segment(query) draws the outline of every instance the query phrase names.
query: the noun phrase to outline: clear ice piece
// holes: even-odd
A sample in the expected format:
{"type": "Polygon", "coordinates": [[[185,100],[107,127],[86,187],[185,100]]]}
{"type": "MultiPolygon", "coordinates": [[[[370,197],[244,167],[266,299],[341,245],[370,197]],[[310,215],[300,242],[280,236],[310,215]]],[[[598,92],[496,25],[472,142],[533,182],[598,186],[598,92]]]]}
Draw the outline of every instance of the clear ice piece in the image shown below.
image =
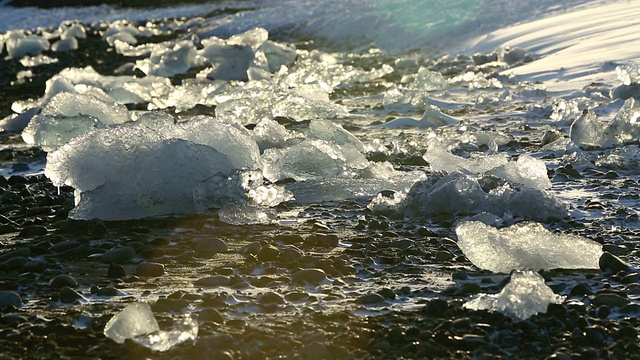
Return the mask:
{"type": "Polygon", "coordinates": [[[138,336],[148,334],[159,331],[159,327],[148,303],[136,302],[125,307],[122,311],[111,318],[107,323],[104,330],[104,335],[109,338],[120,344],[124,343],[126,339],[132,339],[138,336]]]}
{"type": "Polygon", "coordinates": [[[167,331],[159,331],[149,334],[144,334],[131,339],[138,344],[148,348],[154,351],[163,352],[169,350],[176,345],[177,345],[186,341],[195,341],[198,335],[199,328],[197,318],[191,314],[186,314],[174,321],[173,327],[167,331]]]}
{"type": "Polygon", "coordinates": [[[516,271],[511,274],[511,280],[503,289],[500,293],[491,295],[489,294],[481,294],[476,298],[464,303],[463,307],[474,310],[480,310],[497,311],[517,320],[524,320],[538,313],[546,313],[549,304],[561,304],[565,297],[556,294],[545,283],[541,275],[532,271],[516,271]]]}
{"type": "Polygon", "coordinates": [[[576,235],[553,233],[545,229],[541,224],[533,222],[525,222],[516,224],[506,228],[498,229],[477,221],[467,221],[459,224],[456,228],[456,233],[458,237],[458,245],[468,259],[477,267],[495,272],[508,273],[515,270],[588,269],[598,269],[600,257],[603,253],[601,245],[596,242],[576,235]]]}

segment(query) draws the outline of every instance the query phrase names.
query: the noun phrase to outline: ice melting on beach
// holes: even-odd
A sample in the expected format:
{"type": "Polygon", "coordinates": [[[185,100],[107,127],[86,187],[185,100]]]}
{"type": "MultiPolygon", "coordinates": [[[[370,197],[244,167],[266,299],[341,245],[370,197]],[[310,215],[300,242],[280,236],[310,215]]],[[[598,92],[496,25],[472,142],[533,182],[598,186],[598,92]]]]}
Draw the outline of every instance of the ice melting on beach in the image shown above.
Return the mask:
{"type": "Polygon", "coordinates": [[[109,320],[104,329],[104,335],[109,338],[120,344],[124,343],[126,339],[130,339],[139,344],[152,350],[161,352],[169,350],[176,345],[189,340],[195,341],[198,334],[198,322],[194,317],[188,314],[176,320],[172,328],[167,331],[160,330],[158,323],[153,314],[150,307],[147,303],[136,302],[129,305],[109,320]]]}
{"type": "Polygon", "coordinates": [[[476,298],[465,303],[463,307],[474,310],[480,310],[497,311],[517,320],[524,320],[538,313],[545,313],[549,304],[561,304],[565,297],[556,294],[545,283],[541,275],[532,271],[516,271],[511,274],[510,282],[503,289],[500,293],[492,295],[490,294],[481,294],[476,298]]]}
{"type": "Polygon", "coordinates": [[[247,202],[270,206],[287,197],[283,191],[259,190],[263,180],[260,175],[258,184],[249,183],[239,172],[254,168],[259,164],[259,150],[254,140],[240,129],[212,118],[200,117],[183,124],[171,125],[158,130],[144,127],[125,127],[93,132],[75,139],[48,156],[45,174],[56,186],[69,185],[76,189],[76,207],[70,212],[70,217],[78,219],[99,218],[109,220],[132,219],[165,214],[191,214],[215,207],[223,207],[230,204],[247,202]]]}
{"type": "Polygon", "coordinates": [[[553,233],[545,229],[541,224],[530,222],[519,223],[502,229],[498,229],[477,221],[468,221],[459,224],[456,228],[456,233],[458,237],[458,245],[468,259],[477,267],[495,272],[509,273],[513,270],[589,269],[598,269],[599,259],[603,252],[600,244],[591,240],[576,235],[553,233]]]}

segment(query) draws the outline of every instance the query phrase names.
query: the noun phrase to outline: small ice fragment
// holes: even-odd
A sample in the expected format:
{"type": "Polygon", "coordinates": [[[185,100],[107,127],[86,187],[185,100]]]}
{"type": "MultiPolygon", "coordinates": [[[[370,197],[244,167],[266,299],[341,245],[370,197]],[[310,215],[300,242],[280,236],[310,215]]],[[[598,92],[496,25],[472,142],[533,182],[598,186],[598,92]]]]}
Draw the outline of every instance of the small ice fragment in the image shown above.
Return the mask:
{"type": "Polygon", "coordinates": [[[589,110],[585,110],[580,118],[576,119],[570,127],[570,137],[573,142],[581,148],[590,147],[596,147],[598,148],[603,146],[605,142],[604,133],[604,126],[597,121],[596,114],[589,110]]]}
{"type": "Polygon", "coordinates": [[[502,229],[498,229],[477,221],[468,221],[460,224],[456,227],[456,233],[458,237],[458,245],[468,259],[477,267],[495,272],[509,273],[513,270],[590,269],[598,269],[598,262],[603,252],[600,244],[591,240],[574,235],[553,233],[545,229],[541,224],[533,222],[523,222],[502,229]]]}
{"type": "Polygon", "coordinates": [[[204,47],[198,54],[212,65],[214,69],[206,76],[210,79],[223,80],[248,80],[247,71],[254,57],[254,52],[250,46],[231,45],[222,43],[214,43],[204,47]]]}
{"type": "Polygon", "coordinates": [[[404,199],[406,195],[400,192],[392,191],[382,191],[375,196],[367,206],[368,209],[374,212],[379,213],[395,212],[399,209],[400,205],[404,199]]]}
{"type": "Polygon", "coordinates": [[[70,51],[78,49],[78,42],[76,38],[74,37],[70,37],[62,39],[61,39],[57,41],[51,46],[51,50],[57,52],[63,52],[70,51]]]}
{"type": "Polygon", "coordinates": [[[283,149],[267,149],[263,155],[263,171],[266,178],[273,182],[289,178],[299,181],[311,180],[334,177],[340,177],[348,168],[347,160],[344,154],[333,144],[323,140],[312,139],[308,139],[300,143],[283,149]]]}
{"type": "Polygon", "coordinates": [[[64,22],[59,25],[60,37],[61,39],[65,39],[73,37],[74,38],[79,38],[83,39],[87,37],[85,28],[82,24],[77,22],[73,23],[64,22]]]}
{"type": "Polygon", "coordinates": [[[20,29],[15,31],[11,31],[6,34],[4,38],[6,43],[7,52],[11,58],[18,59],[26,55],[39,55],[44,51],[49,49],[49,41],[38,35],[25,35],[20,29]]]}
{"type": "Polygon", "coordinates": [[[104,330],[104,335],[109,338],[120,344],[124,343],[126,339],[131,339],[141,335],[148,334],[159,331],[159,327],[148,303],[135,302],[127,306],[119,313],[111,318],[107,323],[104,330]]]}
{"type": "Polygon", "coordinates": [[[197,337],[199,329],[197,318],[191,314],[186,314],[175,321],[171,330],[167,331],[158,331],[150,334],[146,333],[142,335],[132,338],[132,340],[138,344],[148,348],[153,351],[163,352],[169,350],[176,345],[186,341],[195,341],[197,337]]]}
{"type": "Polygon", "coordinates": [[[635,64],[622,65],[616,67],[616,74],[618,79],[625,85],[629,85],[638,83],[640,79],[640,65],[633,63],[635,64]]]}
{"type": "Polygon", "coordinates": [[[277,213],[275,209],[262,207],[243,205],[235,205],[237,206],[232,206],[221,209],[218,212],[219,219],[224,222],[229,224],[236,225],[267,224],[271,224],[275,222],[277,217],[277,213]]]}
{"type": "Polygon", "coordinates": [[[510,282],[503,289],[500,293],[492,295],[488,294],[481,294],[476,298],[465,303],[463,307],[468,309],[479,310],[497,311],[517,320],[524,320],[538,313],[546,313],[549,304],[561,304],[565,297],[556,294],[545,283],[541,275],[532,271],[516,271],[511,274],[510,282]]]}

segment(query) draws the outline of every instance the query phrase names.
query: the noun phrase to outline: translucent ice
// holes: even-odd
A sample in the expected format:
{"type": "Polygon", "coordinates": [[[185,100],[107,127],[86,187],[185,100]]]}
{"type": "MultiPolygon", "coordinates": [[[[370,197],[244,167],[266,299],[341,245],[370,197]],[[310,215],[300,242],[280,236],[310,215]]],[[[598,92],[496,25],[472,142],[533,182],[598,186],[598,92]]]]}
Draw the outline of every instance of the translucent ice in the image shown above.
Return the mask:
{"type": "Polygon", "coordinates": [[[476,214],[486,212],[502,217],[506,213],[519,217],[541,221],[545,221],[549,218],[565,218],[568,213],[567,206],[547,192],[512,183],[494,176],[470,176],[457,172],[441,177],[436,177],[415,183],[402,203],[401,210],[415,216],[421,216],[437,213],[448,213],[452,214],[465,213],[476,214]]]}
{"type": "Polygon", "coordinates": [[[470,221],[459,224],[456,228],[456,233],[458,237],[458,245],[468,259],[477,267],[495,272],[509,273],[513,270],[520,270],[583,269],[597,269],[600,257],[603,252],[600,244],[585,238],[568,234],[553,233],[545,229],[541,224],[530,222],[519,223],[502,229],[498,229],[476,221],[470,221]]]}
{"type": "Polygon", "coordinates": [[[129,305],[109,320],[104,329],[104,335],[109,338],[120,344],[124,343],[126,339],[130,339],[137,343],[154,351],[166,351],[178,344],[189,340],[193,341],[197,338],[198,332],[198,324],[196,319],[190,315],[186,315],[181,318],[176,320],[171,330],[167,331],[160,330],[158,323],[153,314],[150,307],[147,303],[136,302],[129,305]]]}
{"type": "Polygon", "coordinates": [[[423,157],[430,165],[434,171],[452,172],[457,171],[461,171],[473,174],[483,173],[500,166],[508,164],[505,156],[497,154],[493,155],[481,155],[477,157],[466,159],[455,155],[448,151],[445,144],[437,140],[433,140],[428,146],[427,151],[423,157]]]}
{"type": "Polygon", "coordinates": [[[78,42],[75,37],[68,37],[70,38],[61,39],[52,44],[51,49],[53,51],[57,52],[61,52],[70,51],[78,49],[78,42]]]}
{"type": "Polygon", "coordinates": [[[517,320],[524,320],[538,313],[546,313],[549,304],[561,304],[565,297],[556,294],[546,285],[542,276],[535,272],[529,271],[516,271],[511,274],[510,282],[503,289],[500,293],[493,295],[485,294],[481,294],[476,298],[465,303],[463,306],[468,309],[479,310],[498,311],[517,320]]]}
{"type": "Polygon", "coordinates": [[[202,64],[197,54],[196,48],[193,42],[188,40],[183,40],[176,43],[170,42],[159,44],[153,47],[150,57],[136,61],[136,67],[148,75],[152,75],[169,77],[186,72],[192,67],[202,64]]]}
{"type": "Polygon", "coordinates": [[[27,126],[22,135],[25,142],[43,147],[46,150],[52,150],[66,143],[75,137],[96,129],[102,129],[131,120],[128,111],[125,106],[106,101],[93,95],[76,93],[62,92],[53,97],[46,105],[38,116],[27,126]]]}
{"type": "Polygon", "coordinates": [[[10,31],[3,35],[6,48],[10,57],[17,59],[21,58],[27,55],[39,55],[44,51],[49,49],[49,41],[38,35],[26,35],[22,30],[17,30],[15,31],[10,31]]]}
{"type": "Polygon", "coordinates": [[[109,338],[120,344],[124,343],[126,339],[131,339],[138,336],[148,334],[159,331],[159,327],[148,303],[135,302],[127,306],[119,313],[110,319],[107,323],[104,330],[104,335],[109,338]]]}
{"type": "Polygon", "coordinates": [[[547,168],[543,161],[534,158],[526,154],[524,154],[519,156],[517,161],[511,161],[489,171],[489,174],[491,174],[518,184],[521,184],[533,189],[543,190],[551,187],[551,182],[548,177],[547,172],[547,168]]]}
{"type": "Polygon", "coordinates": [[[429,105],[426,109],[421,118],[417,119],[409,117],[400,117],[380,125],[372,126],[374,128],[380,128],[391,129],[408,127],[425,128],[432,128],[455,124],[459,122],[459,120],[451,116],[445,114],[433,105],[429,105]]]}
{"type": "Polygon", "coordinates": [[[640,79],[640,66],[634,63],[634,64],[623,65],[616,67],[616,74],[618,79],[625,85],[629,85],[638,83],[640,79]]]}
{"type": "Polygon", "coordinates": [[[261,152],[269,148],[282,148],[293,144],[294,142],[302,140],[305,136],[298,132],[287,130],[284,126],[273,120],[263,119],[253,129],[252,134],[260,148],[261,152]]]}

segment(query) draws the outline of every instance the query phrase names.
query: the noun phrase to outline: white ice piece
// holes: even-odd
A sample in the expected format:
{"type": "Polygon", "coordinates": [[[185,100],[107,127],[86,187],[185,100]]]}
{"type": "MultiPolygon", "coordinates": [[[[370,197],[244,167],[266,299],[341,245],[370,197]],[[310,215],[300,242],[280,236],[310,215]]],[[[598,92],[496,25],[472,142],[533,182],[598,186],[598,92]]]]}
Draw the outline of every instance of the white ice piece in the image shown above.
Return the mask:
{"type": "Polygon", "coordinates": [[[530,188],[535,189],[542,190],[550,188],[552,184],[547,175],[547,168],[544,162],[529,155],[525,154],[519,156],[517,161],[511,161],[505,164],[491,170],[488,173],[510,181],[515,183],[524,185],[530,188]]]}
{"type": "Polygon", "coordinates": [[[430,142],[426,152],[423,157],[430,165],[434,171],[452,172],[461,171],[470,174],[481,174],[498,167],[507,164],[507,158],[503,155],[498,154],[492,155],[482,155],[467,159],[455,155],[448,151],[444,143],[436,139],[430,142]]]}
{"type": "Polygon", "coordinates": [[[11,31],[6,34],[4,38],[9,56],[15,59],[19,59],[27,55],[40,55],[43,51],[48,50],[50,45],[48,41],[41,36],[37,35],[25,35],[22,31],[19,30],[15,31],[11,31]]]}
{"type": "Polygon", "coordinates": [[[489,294],[481,294],[477,297],[465,303],[463,307],[474,310],[480,310],[497,311],[502,313],[517,320],[524,320],[538,313],[546,313],[549,304],[561,304],[565,297],[556,294],[545,283],[541,275],[532,271],[516,271],[511,274],[510,282],[503,289],[500,293],[491,295],[489,294]]]}
{"type": "Polygon", "coordinates": [[[63,52],[70,51],[78,49],[78,42],[76,38],[74,37],[70,37],[62,39],[61,39],[52,44],[51,49],[52,51],[59,52],[63,52]]]}
{"type": "Polygon", "coordinates": [[[477,221],[467,221],[459,224],[456,228],[456,233],[458,237],[458,245],[468,259],[477,267],[495,272],[509,273],[514,270],[588,269],[598,269],[600,257],[603,253],[601,244],[577,235],[553,233],[545,229],[541,224],[533,222],[523,222],[502,229],[498,229],[477,221]]]}

